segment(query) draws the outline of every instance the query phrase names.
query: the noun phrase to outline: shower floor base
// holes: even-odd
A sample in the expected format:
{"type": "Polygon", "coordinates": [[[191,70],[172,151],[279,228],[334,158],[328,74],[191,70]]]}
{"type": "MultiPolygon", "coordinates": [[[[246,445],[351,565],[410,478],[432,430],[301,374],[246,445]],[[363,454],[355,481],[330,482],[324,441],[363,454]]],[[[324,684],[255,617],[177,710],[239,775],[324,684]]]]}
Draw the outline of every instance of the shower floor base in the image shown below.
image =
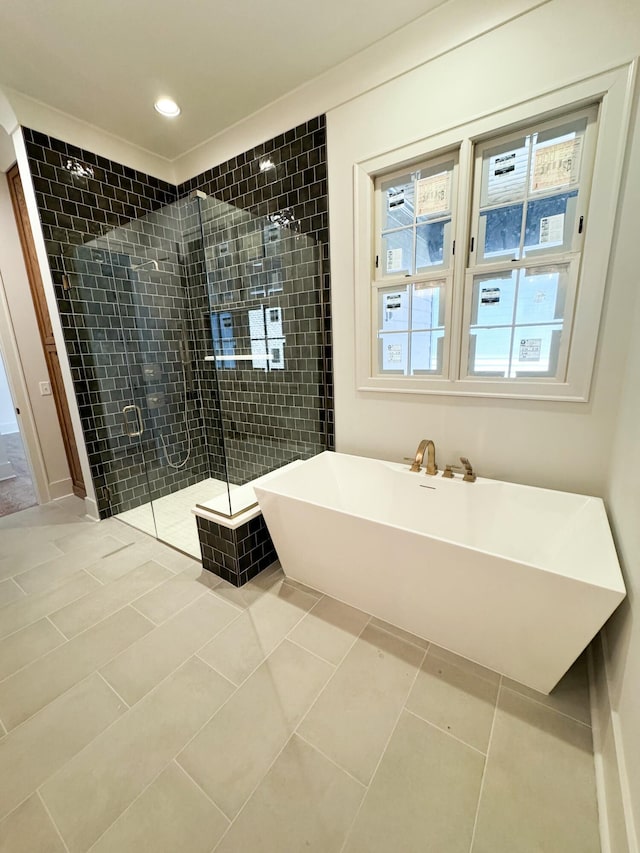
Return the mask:
{"type": "Polygon", "coordinates": [[[117,514],[117,518],[133,527],[157,538],[173,547],[200,560],[200,548],[196,520],[191,511],[196,504],[201,504],[225,493],[227,487],[226,482],[211,477],[174,493],[149,502],[130,510],[117,514]]]}

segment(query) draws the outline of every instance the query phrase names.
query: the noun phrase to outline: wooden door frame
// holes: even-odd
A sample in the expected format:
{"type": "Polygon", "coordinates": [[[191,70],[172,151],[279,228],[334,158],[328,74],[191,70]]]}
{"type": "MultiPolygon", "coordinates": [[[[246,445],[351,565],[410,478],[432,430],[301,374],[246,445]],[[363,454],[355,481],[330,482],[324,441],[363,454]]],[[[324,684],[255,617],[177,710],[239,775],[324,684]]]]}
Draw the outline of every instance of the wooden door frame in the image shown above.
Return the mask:
{"type": "Polygon", "coordinates": [[[50,381],[51,387],[71,478],[73,491],[78,497],[84,498],[87,494],[60,365],[57,346],[54,335],[39,265],[25,197],[18,165],[16,164],[7,171],[7,180],[33,304],[50,381]]]}

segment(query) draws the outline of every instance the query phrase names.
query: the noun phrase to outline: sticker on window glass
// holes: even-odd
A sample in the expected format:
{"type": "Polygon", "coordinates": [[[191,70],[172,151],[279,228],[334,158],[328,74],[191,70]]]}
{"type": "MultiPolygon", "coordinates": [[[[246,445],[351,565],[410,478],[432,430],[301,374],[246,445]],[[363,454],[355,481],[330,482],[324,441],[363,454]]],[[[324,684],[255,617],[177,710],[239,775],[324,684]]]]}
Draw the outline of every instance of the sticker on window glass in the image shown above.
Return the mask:
{"type": "Polygon", "coordinates": [[[496,204],[514,200],[523,197],[528,163],[528,150],[526,146],[514,150],[494,155],[489,158],[486,194],[486,198],[483,198],[483,204],[496,204]]]}
{"type": "Polygon", "coordinates": [[[387,362],[392,363],[401,363],[403,358],[402,346],[398,344],[387,344],[387,362]]]}
{"type": "Polygon", "coordinates": [[[537,338],[533,339],[520,339],[519,356],[519,362],[528,361],[540,361],[541,353],[542,339],[537,338]]]}
{"type": "Polygon", "coordinates": [[[391,189],[387,191],[388,207],[389,211],[402,207],[405,203],[405,190],[403,189],[391,189]]]}
{"type": "Polygon", "coordinates": [[[481,304],[492,304],[499,303],[500,299],[500,288],[497,288],[481,288],[481,298],[480,300],[481,304]]]}
{"type": "Polygon", "coordinates": [[[394,318],[399,312],[403,310],[403,296],[406,294],[400,293],[393,294],[385,294],[384,299],[385,321],[388,322],[394,319],[394,318]]]}
{"type": "Polygon", "coordinates": [[[581,136],[549,145],[536,147],[535,158],[532,179],[532,190],[537,191],[564,186],[577,182],[580,168],[581,148],[581,136]]]}
{"type": "Polygon", "coordinates": [[[387,262],[386,264],[387,272],[395,272],[402,271],[403,267],[403,252],[402,248],[396,248],[387,250],[387,262]]]}
{"type": "Polygon", "coordinates": [[[450,197],[451,175],[450,171],[420,179],[416,182],[416,213],[417,217],[449,211],[450,207],[450,197]]]}
{"type": "Polygon", "coordinates": [[[565,215],[561,213],[552,216],[542,217],[540,221],[540,244],[547,243],[562,243],[564,238],[564,223],[565,215]]]}
{"type": "Polygon", "coordinates": [[[516,164],[516,151],[507,154],[495,157],[493,161],[493,171],[494,177],[500,177],[515,172],[516,164]]]}

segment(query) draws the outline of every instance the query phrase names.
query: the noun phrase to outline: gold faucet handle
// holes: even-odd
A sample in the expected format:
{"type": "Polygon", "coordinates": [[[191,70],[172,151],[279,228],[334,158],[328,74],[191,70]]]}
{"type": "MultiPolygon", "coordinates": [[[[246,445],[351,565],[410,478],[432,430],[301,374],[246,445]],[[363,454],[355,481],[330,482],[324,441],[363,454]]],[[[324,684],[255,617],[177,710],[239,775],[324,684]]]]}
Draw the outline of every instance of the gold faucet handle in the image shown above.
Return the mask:
{"type": "Polygon", "coordinates": [[[410,471],[418,473],[421,471],[421,466],[415,459],[415,457],[403,457],[403,461],[409,461],[412,463],[410,467],[410,471]]]}
{"type": "Polygon", "coordinates": [[[463,480],[467,482],[476,482],[476,475],[468,458],[461,456],[460,459],[464,468],[465,472],[463,480]]]}

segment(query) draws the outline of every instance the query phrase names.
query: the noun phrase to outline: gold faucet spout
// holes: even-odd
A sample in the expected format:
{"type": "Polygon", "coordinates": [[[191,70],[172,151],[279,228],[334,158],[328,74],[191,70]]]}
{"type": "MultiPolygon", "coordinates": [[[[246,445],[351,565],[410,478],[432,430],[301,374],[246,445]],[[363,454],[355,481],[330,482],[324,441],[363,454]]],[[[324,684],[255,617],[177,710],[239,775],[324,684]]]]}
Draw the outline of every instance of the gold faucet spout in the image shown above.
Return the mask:
{"type": "Polygon", "coordinates": [[[435,446],[433,441],[429,439],[423,439],[419,444],[412,464],[410,470],[414,472],[420,472],[426,451],[427,456],[426,473],[430,475],[434,475],[438,473],[435,455],[435,446]]]}

